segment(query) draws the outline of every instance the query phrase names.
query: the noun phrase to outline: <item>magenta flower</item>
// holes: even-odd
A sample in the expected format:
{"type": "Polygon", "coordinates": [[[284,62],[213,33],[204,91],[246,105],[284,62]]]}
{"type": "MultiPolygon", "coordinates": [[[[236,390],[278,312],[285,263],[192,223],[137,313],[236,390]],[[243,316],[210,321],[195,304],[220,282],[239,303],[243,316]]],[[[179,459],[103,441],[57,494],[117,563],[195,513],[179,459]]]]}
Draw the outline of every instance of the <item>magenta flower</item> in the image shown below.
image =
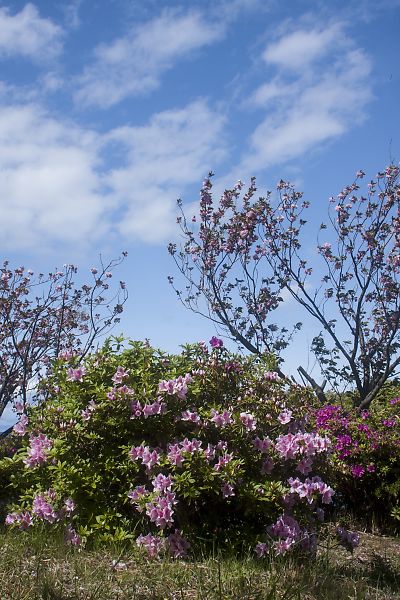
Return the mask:
{"type": "Polygon", "coordinates": [[[184,377],[180,376],[178,378],[170,380],[163,380],[159,383],[158,390],[160,392],[165,392],[169,395],[176,395],[180,400],[185,400],[186,396],[188,392],[188,385],[192,380],[191,374],[187,373],[184,377]]]}
{"type": "Polygon", "coordinates": [[[257,437],[252,440],[254,447],[262,453],[267,453],[268,449],[272,446],[272,442],[268,437],[266,438],[261,439],[257,437]]]}
{"type": "Polygon", "coordinates": [[[197,412],[195,411],[185,410],[187,411],[182,412],[181,419],[184,421],[189,421],[196,424],[200,425],[201,423],[201,419],[197,412]]]}
{"type": "Polygon", "coordinates": [[[351,467],[351,472],[354,478],[362,478],[365,473],[365,468],[361,465],[355,465],[351,467]]]}
{"type": "Polygon", "coordinates": [[[33,525],[32,514],[28,511],[24,511],[22,512],[14,512],[10,513],[6,516],[5,523],[7,525],[18,525],[21,530],[25,530],[29,527],[33,525]]]}
{"type": "Polygon", "coordinates": [[[135,488],[128,493],[128,497],[133,505],[137,508],[138,512],[142,512],[143,510],[142,502],[141,501],[149,495],[148,489],[147,491],[145,487],[146,486],[136,486],[135,488]]]}
{"type": "Polygon", "coordinates": [[[142,410],[144,417],[147,418],[148,416],[155,415],[163,414],[165,412],[166,408],[166,404],[162,401],[159,400],[161,399],[157,399],[154,403],[150,404],[145,404],[142,410]]]}
{"type": "Polygon", "coordinates": [[[168,453],[167,455],[169,460],[171,464],[177,466],[181,466],[184,460],[183,453],[182,455],[182,450],[178,444],[170,444],[168,447],[168,453]]]}
{"type": "Polygon", "coordinates": [[[214,467],[214,470],[219,471],[232,461],[233,457],[233,455],[228,453],[226,453],[218,459],[218,461],[214,467]]]}
{"type": "Polygon", "coordinates": [[[152,483],[154,491],[163,492],[168,491],[166,490],[171,490],[173,482],[173,477],[170,475],[166,476],[160,473],[152,480],[152,483]]]}
{"type": "Polygon", "coordinates": [[[182,448],[182,450],[187,452],[191,454],[195,452],[200,451],[201,449],[202,442],[194,438],[190,440],[186,437],[180,444],[182,448]]]}
{"type": "Polygon", "coordinates": [[[72,498],[67,498],[64,502],[64,509],[65,513],[69,516],[70,515],[75,511],[76,507],[75,503],[72,498]]]}
{"type": "Polygon", "coordinates": [[[137,460],[141,460],[143,465],[145,465],[148,471],[154,466],[160,462],[160,456],[156,450],[152,450],[147,446],[140,445],[142,446],[132,447],[129,452],[129,456],[133,461],[137,460]]]}
{"type": "Polygon", "coordinates": [[[173,524],[174,506],[177,502],[175,498],[175,493],[168,491],[163,494],[156,497],[146,504],[146,513],[152,522],[154,522],[156,526],[162,529],[173,524]]]}
{"type": "Polygon", "coordinates": [[[210,344],[212,348],[222,348],[224,344],[222,339],[218,338],[215,336],[213,336],[209,341],[210,344]]]}
{"type": "Polygon", "coordinates": [[[138,401],[132,401],[131,404],[131,417],[129,418],[134,419],[140,417],[142,413],[142,407],[140,402],[138,401]]]}

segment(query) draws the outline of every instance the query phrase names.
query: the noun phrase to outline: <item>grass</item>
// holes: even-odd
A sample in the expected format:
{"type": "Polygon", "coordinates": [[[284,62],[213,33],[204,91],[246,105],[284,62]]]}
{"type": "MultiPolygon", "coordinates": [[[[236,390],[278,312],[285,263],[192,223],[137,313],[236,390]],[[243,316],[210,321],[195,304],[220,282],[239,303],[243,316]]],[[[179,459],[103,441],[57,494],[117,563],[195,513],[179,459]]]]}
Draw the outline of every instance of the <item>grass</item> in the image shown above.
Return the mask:
{"type": "Polygon", "coordinates": [[[316,560],[303,562],[287,557],[259,560],[250,555],[242,558],[215,556],[200,556],[190,561],[174,561],[170,560],[152,561],[140,558],[134,546],[116,546],[93,550],[79,550],[66,547],[61,539],[38,533],[0,532],[0,600],[279,600],[391,600],[400,599],[400,539],[364,534],[362,543],[352,556],[341,549],[329,548],[321,550],[316,560]]]}

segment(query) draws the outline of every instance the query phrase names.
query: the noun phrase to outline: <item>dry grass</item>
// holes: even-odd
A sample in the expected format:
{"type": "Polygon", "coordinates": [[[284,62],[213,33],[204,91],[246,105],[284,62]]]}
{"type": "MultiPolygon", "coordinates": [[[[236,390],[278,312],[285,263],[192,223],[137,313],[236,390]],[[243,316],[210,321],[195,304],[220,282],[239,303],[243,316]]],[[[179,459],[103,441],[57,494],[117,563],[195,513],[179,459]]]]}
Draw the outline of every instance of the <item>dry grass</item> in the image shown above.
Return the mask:
{"type": "Polygon", "coordinates": [[[67,549],[60,540],[38,535],[11,533],[0,534],[0,600],[279,600],[345,600],[391,600],[400,599],[400,543],[398,539],[363,533],[362,543],[352,556],[340,549],[329,548],[321,551],[316,561],[301,562],[286,558],[257,561],[251,556],[242,559],[214,557],[204,557],[194,561],[150,561],[139,558],[135,548],[109,548],[95,551],[67,549]],[[113,567],[113,560],[119,562],[113,567]]]}

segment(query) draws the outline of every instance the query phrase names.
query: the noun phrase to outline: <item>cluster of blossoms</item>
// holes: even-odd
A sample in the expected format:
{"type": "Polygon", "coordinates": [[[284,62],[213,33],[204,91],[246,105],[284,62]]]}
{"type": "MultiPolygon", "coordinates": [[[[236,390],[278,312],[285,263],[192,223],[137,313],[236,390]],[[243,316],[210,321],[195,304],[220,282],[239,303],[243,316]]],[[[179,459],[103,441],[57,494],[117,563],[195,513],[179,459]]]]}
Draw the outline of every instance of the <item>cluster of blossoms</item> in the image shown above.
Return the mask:
{"type": "Polygon", "coordinates": [[[152,479],[153,493],[148,492],[144,486],[138,486],[128,494],[133,504],[140,510],[144,508],[148,517],[158,528],[163,529],[173,524],[174,507],[177,503],[176,497],[174,492],[172,492],[173,478],[169,475],[166,476],[161,473],[152,479]],[[143,500],[147,500],[143,506],[143,500]]]}
{"type": "Polygon", "coordinates": [[[165,538],[163,538],[150,534],[139,536],[136,541],[137,546],[143,547],[150,558],[154,558],[166,551],[174,558],[186,558],[190,547],[189,542],[184,538],[179,530],[176,530],[165,538]]]}
{"type": "Polygon", "coordinates": [[[111,390],[107,392],[106,396],[108,400],[113,401],[114,401],[118,398],[123,398],[129,396],[133,396],[134,394],[134,390],[126,385],[122,385],[118,387],[114,386],[111,390]]]}
{"type": "Polygon", "coordinates": [[[119,385],[124,382],[122,381],[126,378],[129,377],[129,372],[125,371],[125,370],[122,366],[118,366],[116,371],[112,378],[112,382],[113,381],[115,385],[119,385]]]}
{"type": "Polygon", "coordinates": [[[220,427],[218,428],[224,427],[233,423],[232,414],[229,410],[225,410],[221,413],[212,408],[211,412],[211,416],[210,421],[214,423],[216,427],[220,427]]]}
{"type": "MultiPolygon", "coordinates": [[[[282,514],[275,523],[267,528],[267,533],[271,536],[278,539],[271,544],[274,551],[277,555],[284,554],[296,546],[307,552],[315,552],[317,545],[317,537],[315,532],[310,532],[301,528],[297,520],[288,514],[282,514]]],[[[270,544],[263,542],[259,542],[254,549],[256,555],[260,558],[264,557],[269,552],[270,544]]]]}
{"type": "Polygon", "coordinates": [[[144,418],[148,418],[150,416],[159,415],[163,414],[166,410],[167,406],[162,397],[158,397],[153,403],[147,403],[143,405],[138,401],[131,401],[131,419],[139,418],[144,415],[144,418]]]}
{"type": "Polygon", "coordinates": [[[297,469],[306,476],[312,469],[314,457],[318,454],[325,453],[331,448],[331,442],[329,438],[316,433],[298,432],[296,433],[290,433],[278,436],[274,444],[274,448],[279,457],[285,460],[296,459],[300,459],[297,465],[297,469]]]}
{"type": "Polygon", "coordinates": [[[164,392],[170,395],[176,395],[180,400],[185,400],[188,392],[188,385],[192,380],[192,375],[188,373],[184,376],[180,376],[177,378],[170,380],[162,380],[158,386],[158,390],[160,393],[164,392]]]}
{"type": "Polygon", "coordinates": [[[19,421],[18,422],[13,428],[14,433],[15,433],[20,436],[24,436],[26,434],[29,421],[29,419],[26,414],[22,414],[19,421]]]}
{"type": "Polygon", "coordinates": [[[132,460],[136,460],[140,459],[145,467],[149,471],[156,465],[160,463],[160,454],[156,449],[152,450],[147,446],[141,445],[136,447],[132,447],[129,452],[129,456],[132,460]]]}
{"type": "MultiPolygon", "coordinates": [[[[35,524],[35,521],[43,521],[52,524],[60,522],[66,518],[71,517],[76,508],[74,501],[70,498],[65,499],[61,507],[56,508],[57,500],[57,495],[54,490],[50,489],[42,493],[37,494],[32,501],[32,511],[13,511],[6,516],[5,525],[17,526],[24,531],[29,527],[35,524]]],[[[81,542],[80,538],[72,527],[69,524],[66,531],[66,537],[68,542],[74,545],[79,545],[81,542]]]]}
{"type": "Polygon", "coordinates": [[[88,421],[92,418],[92,414],[95,410],[97,406],[95,402],[92,399],[88,404],[87,408],[81,411],[81,416],[83,420],[84,421],[88,421]]]}
{"type": "Polygon", "coordinates": [[[76,381],[83,382],[83,379],[86,374],[87,371],[85,366],[81,366],[77,368],[68,367],[67,377],[67,381],[71,381],[74,382],[76,381]]]}
{"type": "Polygon", "coordinates": [[[296,494],[300,499],[305,498],[310,505],[315,501],[316,494],[321,494],[321,499],[323,504],[330,504],[335,491],[320,479],[317,475],[312,478],[306,478],[303,483],[299,478],[289,478],[288,482],[290,486],[290,494],[296,494]]]}
{"type": "Polygon", "coordinates": [[[27,451],[27,456],[24,460],[25,465],[30,468],[40,465],[42,465],[46,463],[48,459],[48,453],[53,446],[53,442],[45,435],[41,433],[37,436],[30,436],[29,440],[30,444],[27,451]]]}
{"type": "Polygon", "coordinates": [[[240,420],[247,431],[254,431],[256,428],[257,423],[257,419],[252,414],[244,412],[240,412],[240,420]]]}
{"type": "Polygon", "coordinates": [[[190,440],[186,437],[184,440],[178,443],[169,444],[167,456],[171,464],[177,466],[181,466],[185,458],[185,454],[192,454],[195,452],[200,452],[202,449],[202,442],[194,438],[190,440]]]}
{"type": "Polygon", "coordinates": [[[214,336],[210,339],[210,346],[213,348],[222,348],[224,344],[223,345],[223,340],[214,336]]]}
{"type": "Polygon", "coordinates": [[[200,415],[195,411],[187,410],[186,410],[182,412],[181,417],[182,421],[188,421],[195,424],[200,425],[202,423],[200,415]]]}

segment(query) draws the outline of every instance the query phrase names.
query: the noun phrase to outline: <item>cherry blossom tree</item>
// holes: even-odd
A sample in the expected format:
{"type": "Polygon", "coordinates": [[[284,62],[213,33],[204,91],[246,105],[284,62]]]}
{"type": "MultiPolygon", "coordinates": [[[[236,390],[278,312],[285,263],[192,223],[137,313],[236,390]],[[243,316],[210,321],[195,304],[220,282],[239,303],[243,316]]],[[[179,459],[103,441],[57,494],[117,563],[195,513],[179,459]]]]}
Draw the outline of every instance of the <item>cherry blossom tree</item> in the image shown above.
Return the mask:
{"type": "Polygon", "coordinates": [[[0,417],[8,404],[18,399],[20,406],[25,406],[30,395],[38,388],[38,384],[54,358],[64,354],[75,355],[78,364],[82,361],[86,354],[93,349],[97,339],[108,332],[118,322],[127,298],[125,283],[119,282],[118,289],[112,290],[110,282],[115,268],[120,264],[127,254],[125,251],[120,259],[112,260],[106,266],[100,258],[100,268],[91,268],[92,283],[77,287],[73,281],[78,269],[73,265],[64,265],[63,269],[45,275],[41,273],[37,275],[23,267],[11,269],[7,260],[0,269],[0,417]]]}
{"type": "MultiPolygon", "coordinates": [[[[390,165],[366,186],[365,194],[360,193],[360,183],[365,174],[359,171],[354,182],[342,190],[336,198],[330,198],[327,222],[322,224],[316,239],[315,255],[311,258],[305,254],[302,245],[305,233],[310,238],[304,216],[309,204],[292,185],[281,180],[277,186],[277,193],[268,192],[264,197],[256,197],[256,183],[254,178],[245,194],[240,180],[233,189],[226,190],[215,205],[212,195],[212,172],[205,181],[201,191],[199,216],[188,221],[183,210],[182,201],[178,201],[181,213],[178,218],[184,241],[179,249],[176,244],[169,244],[169,251],[187,284],[184,292],[176,288],[173,277],[168,277],[183,304],[190,309],[209,318],[246,349],[257,354],[268,352],[280,355],[302,323],[295,323],[293,328],[280,327],[271,320],[271,314],[282,304],[284,291],[297,301],[322,328],[321,333],[313,338],[312,349],[319,362],[324,377],[333,385],[338,383],[352,387],[356,393],[356,402],[360,409],[368,407],[386,381],[395,374],[400,363],[399,348],[400,297],[399,292],[400,252],[400,200],[399,167],[390,165]]],[[[313,387],[322,401],[326,400],[323,389],[301,366],[299,371],[313,387]]]]}

